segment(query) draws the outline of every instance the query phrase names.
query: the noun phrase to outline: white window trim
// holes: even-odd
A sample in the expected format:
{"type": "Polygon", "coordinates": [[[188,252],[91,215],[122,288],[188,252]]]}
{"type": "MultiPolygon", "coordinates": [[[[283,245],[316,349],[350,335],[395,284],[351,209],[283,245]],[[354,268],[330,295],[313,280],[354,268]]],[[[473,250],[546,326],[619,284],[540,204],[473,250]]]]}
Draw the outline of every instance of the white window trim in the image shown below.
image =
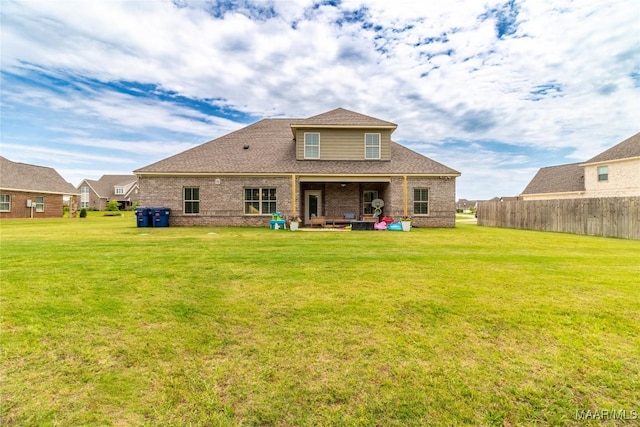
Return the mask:
{"type": "Polygon", "coordinates": [[[9,194],[4,194],[1,196],[6,197],[7,197],[7,202],[3,202],[4,205],[6,203],[8,206],[8,210],[0,209],[1,212],[11,212],[11,195],[9,194]]]}
{"type": "Polygon", "coordinates": [[[413,205],[414,215],[417,216],[424,216],[422,217],[430,216],[431,200],[431,188],[429,187],[416,187],[413,189],[414,195],[413,205]],[[415,197],[415,190],[427,190],[427,199],[426,201],[422,200],[420,200],[416,202],[415,197]],[[427,213],[421,213],[419,214],[414,212],[416,211],[415,206],[416,203],[426,203],[427,211],[427,213]]]}
{"type": "Polygon", "coordinates": [[[183,205],[183,209],[184,215],[200,215],[200,211],[201,211],[200,207],[201,203],[200,192],[200,187],[198,186],[184,186],[182,190],[183,205]],[[187,189],[198,189],[198,199],[186,199],[185,194],[185,190],[187,189]],[[198,212],[193,212],[187,213],[186,211],[186,207],[187,203],[196,203],[197,201],[198,207],[198,212]]]}
{"type": "Polygon", "coordinates": [[[35,205],[35,212],[41,213],[45,212],[45,200],[44,196],[39,196],[35,198],[36,207],[35,205]],[[41,200],[41,202],[38,201],[41,200]]]}
{"type": "Polygon", "coordinates": [[[601,166],[597,167],[597,176],[598,182],[604,182],[608,181],[609,173],[609,169],[608,165],[603,165],[605,166],[601,166]],[[605,170],[607,172],[605,173],[601,173],[601,170],[605,170]],[[601,179],[602,176],[607,176],[603,179],[601,179]]]}
{"type": "Polygon", "coordinates": [[[320,159],[320,146],[321,148],[320,133],[318,132],[305,132],[304,135],[304,158],[307,159],[320,159]],[[307,156],[307,135],[317,135],[318,137],[318,143],[317,147],[318,149],[318,153],[317,157],[313,157],[307,156]]]}
{"type": "Polygon", "coordinates": [[[381,157],[381,134],[379,133],[365,133],[364,138],[364,158],[367,160],[379,160],[381,157]],[[367,136],[371,135],[377,135],[378,139],[377,144],[377,148],[378,156],[376,157],[368,157],[367,154],[367,148],[374,147],[367,144],[367,136]]]}

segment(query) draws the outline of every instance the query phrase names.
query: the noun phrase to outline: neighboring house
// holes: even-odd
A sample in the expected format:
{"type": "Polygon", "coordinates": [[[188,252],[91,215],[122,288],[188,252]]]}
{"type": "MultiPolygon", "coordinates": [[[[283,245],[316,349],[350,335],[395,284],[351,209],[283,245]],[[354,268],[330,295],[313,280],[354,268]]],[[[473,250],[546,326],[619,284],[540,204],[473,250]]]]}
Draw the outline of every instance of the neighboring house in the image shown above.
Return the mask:
{"type": "Polygon", "coordinates": [[[494,197],[488,200],[477,200],[459,199],[456,204],[456,208],[458,212],[469,213],[477,210],[479,201],[480,202],[486,201],[495,202],[515,201],[519,200],[519,196],[504,196],[500,197],[494,197]]]}
{"type": "Polygon", "coordinates": [[[108,203],[112,200],[117,200],[121,210],[125,210],[131,208],[138,198],[139,187],[137,175],[104,175],[98,180],[92,180],[86,179],[77,187],[80,194],[80,208],[88,208],[96,210],[105,210],[108,203]]]}
{"type": "Polygon", "coordinates": [[[540,169],[519,197],[523,200],[533,200],[556,199],[640,196],[640,132],[585,162],[546,167],[540,169]]]}
{"type": "Polygon", "coordinates": [[[456,203],[456,210],[459,212],[465,213],[469,213],[476,209],[477,209],[477,200],[459,199],[456,203]]]}
{"type": "Polygon", "coordinates": [[[598,155],[581,164],[584,170],[585,193],[590,197],[615,197],[640,196],[640,132],[598,155]]]}
{"type": "Polygon", "coordinates": [[[4,219],[11,218],[55,218],[62,217],[66,198],[68,199],[72,217],[75,212],[75,197],[77,192],[73,185],[65,181],[53,168],[14,162],[0,156],[0,218],[4,219]]]}
{"type": "Polygon", "coordinates": [[[171,208],[170,225],[267,225],[272,212],[278,211],[287,216],[300,216],[306,225],[315,217],[359,217],[375,213],[374,199],[383,199],[382,215],[399,218],[404,215],[412,216],[416,226],[455,227],[455,179],[460,173],[392,141],[391,136],[397,124],[339,108],[307,119],[265,119],[241,129],[135,171],[139,178],[141,206],[171,208]]]}

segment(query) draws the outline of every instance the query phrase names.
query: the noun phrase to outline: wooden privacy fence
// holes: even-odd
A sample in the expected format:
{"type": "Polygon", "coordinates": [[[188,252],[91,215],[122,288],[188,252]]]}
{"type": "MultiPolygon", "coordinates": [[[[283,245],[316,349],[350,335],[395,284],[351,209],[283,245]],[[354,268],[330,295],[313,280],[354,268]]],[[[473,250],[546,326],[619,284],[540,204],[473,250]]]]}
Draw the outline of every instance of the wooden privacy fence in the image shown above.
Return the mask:
{"type": "Polygon", "coordinates": [[[614,197],[610,198],[593,198],[519,201],[491,202],[479,202],[477,211],[478,219],[478,225],[498,227],[569,233],[640,240],[640,197],[614,197]]]}

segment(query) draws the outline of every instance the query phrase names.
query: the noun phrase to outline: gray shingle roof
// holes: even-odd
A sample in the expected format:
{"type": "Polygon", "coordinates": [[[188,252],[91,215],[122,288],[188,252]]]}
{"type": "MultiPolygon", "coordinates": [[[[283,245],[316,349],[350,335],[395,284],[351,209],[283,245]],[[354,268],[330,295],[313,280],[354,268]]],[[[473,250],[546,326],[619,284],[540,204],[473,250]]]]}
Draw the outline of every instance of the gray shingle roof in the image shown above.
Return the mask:
{"type": "Polygon", "coordinates": [[[352,161],[296,160],[295,145],[291,131],[291,123],[303,124],[310,120],[325,124],[339,117],[362,126],[396,126],[392,123],[379,120],[341,109],[306,119],[265,119],[241,129],[135,171],[136,173],[250,173],[323,174],[436,174],[459,175],[457,171],[391,141],[391,161],[352,161]],[[243,149],[246,144],[249,148],[243,149]]]}
{"type": "Polygon", "coordinates": [[[98,180],[93,180],[85,179],[78,188],[82,187],[84,182],[91,186],[91,187],[100,198],[110,198],[117,197],[115,194],[115,186],[127,186],[138,181],[137,175],[104,175],[98,180]]]}
{"type": "Polygon", "coordinates": [[[334,110],[316,115],[306,119],[294,119],[291,123],[292,126],[302,126],[311,125],[320,126],[324,125],[343,126],[374,127],[397,127],[396,124],[341,108],[338,108],[334,110]]]}
{"type": "Polygon", "coordinates": [[[0,156],[0,188],[7,190],[38,192],[52,194],[71,195],[75,195],[79,192],[57,172],[53,168],[14,162],[0,156]]]}
{"type": "Polygon", "coordinates": [[[585,191],[584,180],[584,168],[577,163],[545,167],[540,169],[522,193],[523,194],[557,193],[581,191],[585,191]]]}
{"type": "Polygon", "coordinates": [[[610,161],[638,157],[640,157],[640,132],[636,134],[618,144],[592,158],[583,164],[585,164],[610,161]]]}

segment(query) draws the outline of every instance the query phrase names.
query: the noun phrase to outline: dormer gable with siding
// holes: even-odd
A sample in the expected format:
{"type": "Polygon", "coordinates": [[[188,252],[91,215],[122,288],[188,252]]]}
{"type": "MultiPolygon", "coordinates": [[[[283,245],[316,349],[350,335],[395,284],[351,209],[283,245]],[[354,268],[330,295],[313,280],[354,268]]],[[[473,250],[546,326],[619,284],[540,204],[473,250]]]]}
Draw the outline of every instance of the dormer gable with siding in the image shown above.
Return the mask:
{"type": "Polygon", "coordinates": [[[293,121],[290,125],[296,146],[296,160],[303,161],[334,161],[338,160],[355,161],[391,161],[391,135],[398,126],[394,123],[388,122],[341,108],[334,110],[305,119],[293,121]]]}

